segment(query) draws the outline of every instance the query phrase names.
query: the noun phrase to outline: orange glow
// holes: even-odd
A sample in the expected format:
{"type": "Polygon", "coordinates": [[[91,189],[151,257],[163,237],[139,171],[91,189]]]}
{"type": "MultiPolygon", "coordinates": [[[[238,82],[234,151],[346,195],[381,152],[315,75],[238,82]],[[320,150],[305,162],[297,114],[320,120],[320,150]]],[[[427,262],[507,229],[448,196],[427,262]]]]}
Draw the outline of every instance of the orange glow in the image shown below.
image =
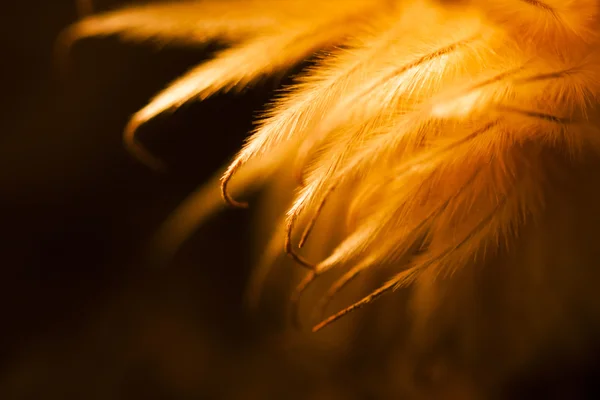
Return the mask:
{"type": "MultiPolygon", "coordinates": [[[[218,92],[243,89],[267,74],[281,73],[316,54],[316,64],[298,74],[294,83],[276,98],[227,168],[188,200],[165,225],[159,235],[160,251],[171,256],[195,227],[224,206],[247,206],[236,198],[258,187],[265,189],[266,210],[261,221],[274,235],[252,280],[256,297],[280,254],[287,253],[306,273],[291,295],[297,317],[300,299],[308,298],[320,314],[310,321],[316,332],[385,294],[404,289],[408,299],[397,306],[411,315],[409,340],[426,348],[424,336],[437,343],[460,332],[456,352],[466,349],[465,364],[479,362],[478,356],[496,347],[491,329],[472,327],[493,314],[499,320],[515,313],[515,304],[529,300],[520,325],[531,324],[529,335],[505,340],[524,341],[522,359],[506,361],[500,374],[517,374],[518,367],[535,358],[540,332],[558,331],[564,322],[559,317],[531,323],[553,300],[554,292],[562,290],[550,282],[539,303],[519,293],[537,289],[547,275],[565,275],[575,288],[579,283],[572,270],[574,264],[555,244],[579,234],[577,223],[586,224],[585,218],[564,220],[556,216],[562,192],[552,185],[584,163],[579,158],[584,148],[599,158],[598,100],[600,96],[600,44],[597,37],[598,0],[477,0],[456,2],[418,0],[234,1],[229,3],[210,1],[147,6],[86,18],[71,29],[69,39],[117,33],[134,40],[157,37],[196,43],[223,40],[229,47],[176,80],[133,116],[125,136],[126,145],[145,163],[160,167],[160,160],[136,142],[136,129],[142,124],[189,101],[206,99],[218,92]],[[328,318],[323,310],[338,295],[347,302],[328,318]],[[339,295],[350,281],[358,282],[356,290],[339,295]],[[319,285],[329,273],[336,275],[323,291],[319,285]],[[489,279],[507,286],[497,294],[489,279]],[[525,285],[515,289],[503,274],[525,285]],[[482,299],[487,290],[501,300],[482,299]],[[485,278],[485,291],[472,283],[485,278]],[[370,278],[382,280],[374,291],[370,278]],[[564,162],[563,154],[578,154],[564,162]]],[[[598,262],[596,250],[581,243],[584,268],[598,262]]],[[[590,316],[600,310],[596,300],[588,300],[590,316]]]]}
{"type": "MultiPolygon", "coordinates": [[[[126,143],[141,160],[157,168],[161,162],[135,142],[137,126],[192,99],[203,99],[219,91],[241,88],[265,74],[288,68],[319,49],[342,43],[348,49],[330,52],[274,105],[222,177],[222,196],[232,205],[245,205],[229,195],[229,182],[237,172],[236,192],[290,167],[300,169],[290,174],[302,180],[292,203],[282,206],[288,219],[286,250],[296,260],[302,260],[292,245],[294,220],[309,225],[301,240],[301,248],[327,203],[338,197],[361,199],[362,208],[348,208],[362,215],[365,210],[377,210],[366,219],[348,213],[345,220],[363,221],[357,235],[342,230],[352,245],[343,242],[331,251],[329,268],[378,253],[381,257],[406,251],[426,232],[431,237],[426,255],[406,266],[389,287],[411,284],[425,268],[455,269],[465,264],[471,255],[483,251],[509,231],[520,213],[538,213],[539,197],[526,191],[515,195],[510,187],[520,184],[508,167],[518,162],[511,157],[510,141],[496,145],[495,138],[519,138],[536,133],[536,124],[567,121],[559,116],[573,113],[575,107],[585,116],[587,100],[575,96],[597,96],[599,78],[582,73],[597,65],[580,56],[580,49],[595,50],[595,36],[588,32],[589,18],[595,18],[597,5],[589,0],[562,2],[533,2],[498,0],[465,4],[458,8],[427,0],[397,1],[343,0],[322,1],[320,11],[309,9],[298,0],[277,3],[267,0],[224,4],[214,2],[145,6],[85,19],[70,30],[70,38],[116,33],[135,39],[154,36],[201,42],[214,38],[229,40],[232,46],[177,80],[132,117],[126,133],[126,143]],[[488,179],[477,179],[460,189],[456,187],[471,170],[478,170],[486,164],[488,179]],[[501,146],[509,158],[494,166],[486,161],[501,146]],[[449,233],[449,226],[471,238],[463,243],[449,233]],[[532,124],[511,126],[514,116],[530,119],[532,124]],[[484,227],[478,228],[490,212],[493,216],[484,227]],[[571,98],[561,97],[557,91],[571,93],[571,98]],[[520,37],[526,31],[531,38],[520,37]]],[[[187,234],[217,207],[213,190],[203,190],[168,223],[162,236],[172,252],[187,234]]],[[[584,134],[568,142],[588,140],[584,134]]],[[[544,128],[547,135],[563,131],[544,128]]],[[[309,268],[314,264],[302,261],[309,268]]]]}

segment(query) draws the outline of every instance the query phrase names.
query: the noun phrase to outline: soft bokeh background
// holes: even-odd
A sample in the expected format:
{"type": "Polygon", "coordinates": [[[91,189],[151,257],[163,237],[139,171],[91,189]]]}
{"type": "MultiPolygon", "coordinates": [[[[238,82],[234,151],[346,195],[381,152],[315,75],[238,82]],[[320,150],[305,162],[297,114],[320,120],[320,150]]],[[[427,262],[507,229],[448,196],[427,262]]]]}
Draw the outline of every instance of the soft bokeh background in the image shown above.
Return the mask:
{"type": "MultiPolygon", "coordinates": [[[[138,164],[124,151],[120,135],[129,115],[146,103],[150,96],[199,60],[208,56],[216,48],[190,49],[124,44],[115,39],[87,40],[77,44],[71,54],[67,74],[60,76],[53,66],[53,46],[59,31],[77,19],[75,1],[48,1],[4,2],[0,13],[2,76],[0,132],[0,314],[1,318],[0,399],[119,399],[236,398],[236,387],[247,387],[247,398],[252,398],[253,378],[244,371],[244,352],[253,346],[254,325],[245,316],[241,299],[250,264],[248,213],[229,211],[204,226],[169,268],[156,269],[143,260],[140,250],[164,218],[189,192],[212,175],[236,151],[250,126],[253,113],[262,105],[276,85],[270,81],[241,96],[221,96],[183,109],[170,118],[158,119],[142,130],[141,135],[169,164],[169,174],[159,175],[138,164]]],[[[109,9],[119,2],[96,2],[99,10],[109,9]]]]}

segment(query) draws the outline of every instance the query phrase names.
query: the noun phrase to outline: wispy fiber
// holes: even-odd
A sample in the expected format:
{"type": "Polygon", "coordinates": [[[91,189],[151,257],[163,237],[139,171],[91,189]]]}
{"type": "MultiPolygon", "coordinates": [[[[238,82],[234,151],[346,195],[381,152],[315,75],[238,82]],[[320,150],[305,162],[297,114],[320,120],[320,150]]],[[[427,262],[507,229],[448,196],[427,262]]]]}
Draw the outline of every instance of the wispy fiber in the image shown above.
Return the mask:
{"type": "MultiPolygon", "coordinates": [[[[600,92],[600,49],[597,35],[600,4],[597,0],[504,0],[436,1],[432,0],[218,1],[211,0],[135,7],[84,19],[70,30],[71,39],[94,35],[118,34],[133,40],[156,38],[190,43],[219,39],[231,45],[212,60],[196,67],[169,86],[132,117],[125,140],[141,160],[158,167],[160,161],[134,143],[137,126],[190,100],[206,98],[221,90],[239,89],[264,76],[290,67],[316,53],[319,62],[303,72],[294,86],[281,92],[221,177],[221,195],[231,206],[248,206],[237,198],[247,189],[274,179],[295,180],[297,187],[290,204],[272,204],[282,211],[273,242],[309,272],[292,297],[297,304],[305,290],[325,273],[338,272],[338,277],[314,307],[318,315],[342,288],[384,265],[394,265],[394,275],[373,292],[315,325],[315,331],[394,290],[410,287],[416,292],[413,305],[398,305],[417,309],[415,320],[435,330],[437,313],[447,305],[469,297],[458,290],[481,269],[502,267],[528,271],[550,259],[541,255],[533,258],[525,244],[548,235],[541,227],[556,222],[548,210],[556,198],[553,184],[559,180],[555,165],[565,155],[570,169],[583,164],[586,157],[600,157],[597,105],[600,92]],[[317,229],[345,236],[322,260],[299,254],[308,246],[326,248],[311,237],[317,229]],[[326,214],[332,198],[339,212],[326,214]]],[[[214,185],[188,202],[161,234],[173,251],[196,224],[217,208],[214,185]]],[[[269,267],[263,265],[254,282],[254,290],[262,285],[269,267]]],[[[265,259],[276,260],[276,252],[271,245],[265,259]]],[[[455,306],[442,319],[460,314],[455,306]]]]}

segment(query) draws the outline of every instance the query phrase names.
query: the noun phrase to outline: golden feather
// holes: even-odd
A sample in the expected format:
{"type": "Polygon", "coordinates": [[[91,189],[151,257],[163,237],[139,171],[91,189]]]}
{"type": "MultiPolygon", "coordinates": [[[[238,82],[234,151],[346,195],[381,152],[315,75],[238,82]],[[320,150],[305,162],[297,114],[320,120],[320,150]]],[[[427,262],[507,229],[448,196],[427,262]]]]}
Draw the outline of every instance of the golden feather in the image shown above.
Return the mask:
{"type": "MultiPolygon", "coordinates": [[[[315,330],[395,289],[411,287],[412,301],[396,306],[413,310],[411,343],[427,346],[458,328],[457,350],[474,368],[486,352],[473,343],[495,343],[510,353],[511,345],[486,331],[491,324],[510,323],[509,315],[518,305],[508,292],[519,286],[535,292],[514,296],[525,303],[521,322],[539,313],[545,316],[518,340],[524,344],[513,358],[499,356],[499,366],[489,383],[526,367],[552,339],[552,332],[563,324],[582,322],[567,313],[552,319],[544,303],[549,296],[563,308],[581,307],[598,327],[600,304],[580,274],[595,277],[599,259],[597,240],[577,241],[564,239],[597,230],[598,212],[589,208],[600,194],[588,187],[596,185],[600,155],[598,104],[600,92],[600,44],[597,37],[600,3],[596,0],[475,0],[469,1],[383,0],[333,0],[312,2],[259,0],[218,2],[210,0],[138,7],[85,19],[70,31],[73,38],[118,33],[135,41],[152,37],[198,43],[221,38],[232,46],[174,82],[133,117],[125,139],[132,146],[137,126],[192,99],[203,99],[221,90],[239,89],[265,75],[285,69],[322,50],[318,62],[297,79],[297,84],[280,95],[222,176],[222,195],[231,205],[246,205],[233,199],[250,187],[278,179],[295,183],[290,204],[273,204],[281,210],[275,234],[286,237],[272,240],[310,271],[293,296],[297,301],[308,285],[326,273],[337,272],[339,276],[313,308],[320,310],[351,281],[391,265],[394,273],[384,284],[359,301],[315,325],[315,330]],[[316,228],[344,237],[335,247],[311,243],[328,257],[313,260],[298,254],[316,228]],[[496,301],[487,300],[474,281],[487,289],[497,276],[496,301]],[[562,288],[552,279],[536,275],[558,274],[568,283],[562,288]],[[473,306],[485,314],[481,321],[468,321],[473,306]],[[555,215],[567,203],[570,219],[555,215]],[[582,183],[575,190],[569,180],[582,183]],[[338,212],[325,212],[334,205],[338,212]]],[[[195,226],[218,208],[216,179],[183,206],[160,234],[166,251],[173,252],[195,226]]],[[[157,165],[158,160],[137,146],[130,147],[146,162],[157,165]]],[[[259,287],[269,266],[258,271],[254,287],[259,287]]],[[[266,258],[273,261],[277,255],[271,246],[266,258]]]]}

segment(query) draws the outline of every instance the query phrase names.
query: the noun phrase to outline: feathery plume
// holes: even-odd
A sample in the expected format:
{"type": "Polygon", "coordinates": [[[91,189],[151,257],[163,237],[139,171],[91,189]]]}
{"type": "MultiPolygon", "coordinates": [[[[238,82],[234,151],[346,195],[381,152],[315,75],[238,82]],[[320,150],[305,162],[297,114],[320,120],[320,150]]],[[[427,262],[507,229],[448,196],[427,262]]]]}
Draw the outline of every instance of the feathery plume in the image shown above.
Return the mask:
{"type": "MultiPolygon", "coordinates": [[[[295,308],[308,287],[327,272],[340,274],[314,308],[321,319],[312,329],[316,331],[387,293],[402,288],[414,289],[412,308],[418,311],[413,324],[435,330],[440,310],[449,310],[444,322],[456,312],[431,299],[445,298],[450,305],[479,300],[475,288],[467,295],[458,292],[480,270],[499,268],[530,270],[535,265],[552,262],[540,254],[534,263],[524,244],[548,239],[549,232],[542,232],[542,226],[553,226],[554,185],[562,179],[554,164],[561,163],[574,171],[589,158],[600,158],[598,99],[600,92],[600,50],[597,33],[600,4],[597,0],[433,0],[221,1],[210,0],[136,7],[85,19],[68,31],[72,40],[87,36],[117,34],[133,40],[152,38],[197,43],[218,39],[232,45],[213,59],[193,69],[163,91],[133,117],[125,135],[128,147],[146,163],[157,166],[159,161],[134,143],[137,126],[192,99],[203,99],[219,91],[243,88],[265,75],[286,69],[318,52],[318,63],[304,71],[293,87],[282,92],[221,177],[221,196],[231,205],[244,207],[248,204],[234,199],[246,189],[278,178],[297,181],[291,204],[280,204],[281,218],[272,241],[309,271],[292,295],[295,308]],[[350,282],[382,268],[392,264],[394,275],[367,296],[325,319],[324,307],[350,282]],[[321,261],[301,255],[316,228],[337,233],[344,237],[321,261]],[[333,198],[342,219],[323,216],[333,198]]],[[[161,234],[172,253],[195,225],[218,208],[214,181],[182,208],[161,234]]],[[[253,296],[269,269],[267,261],[255,275],[253,296]]],[[[271,245],[265,260],[276,260],[277,253],[271,245]]],[[[548,335],[559,321],[547,320],[548,335]]],[[[600,310],[598,302],[589,301],[588,309],[600,310]]],[[[564,301],[575,292],[559,293],[564,301]]],[[[576,274],[565,266],[560,273],[576,274]]],[[[597,265],[598,258],[585,261],[597,265]]]]}

